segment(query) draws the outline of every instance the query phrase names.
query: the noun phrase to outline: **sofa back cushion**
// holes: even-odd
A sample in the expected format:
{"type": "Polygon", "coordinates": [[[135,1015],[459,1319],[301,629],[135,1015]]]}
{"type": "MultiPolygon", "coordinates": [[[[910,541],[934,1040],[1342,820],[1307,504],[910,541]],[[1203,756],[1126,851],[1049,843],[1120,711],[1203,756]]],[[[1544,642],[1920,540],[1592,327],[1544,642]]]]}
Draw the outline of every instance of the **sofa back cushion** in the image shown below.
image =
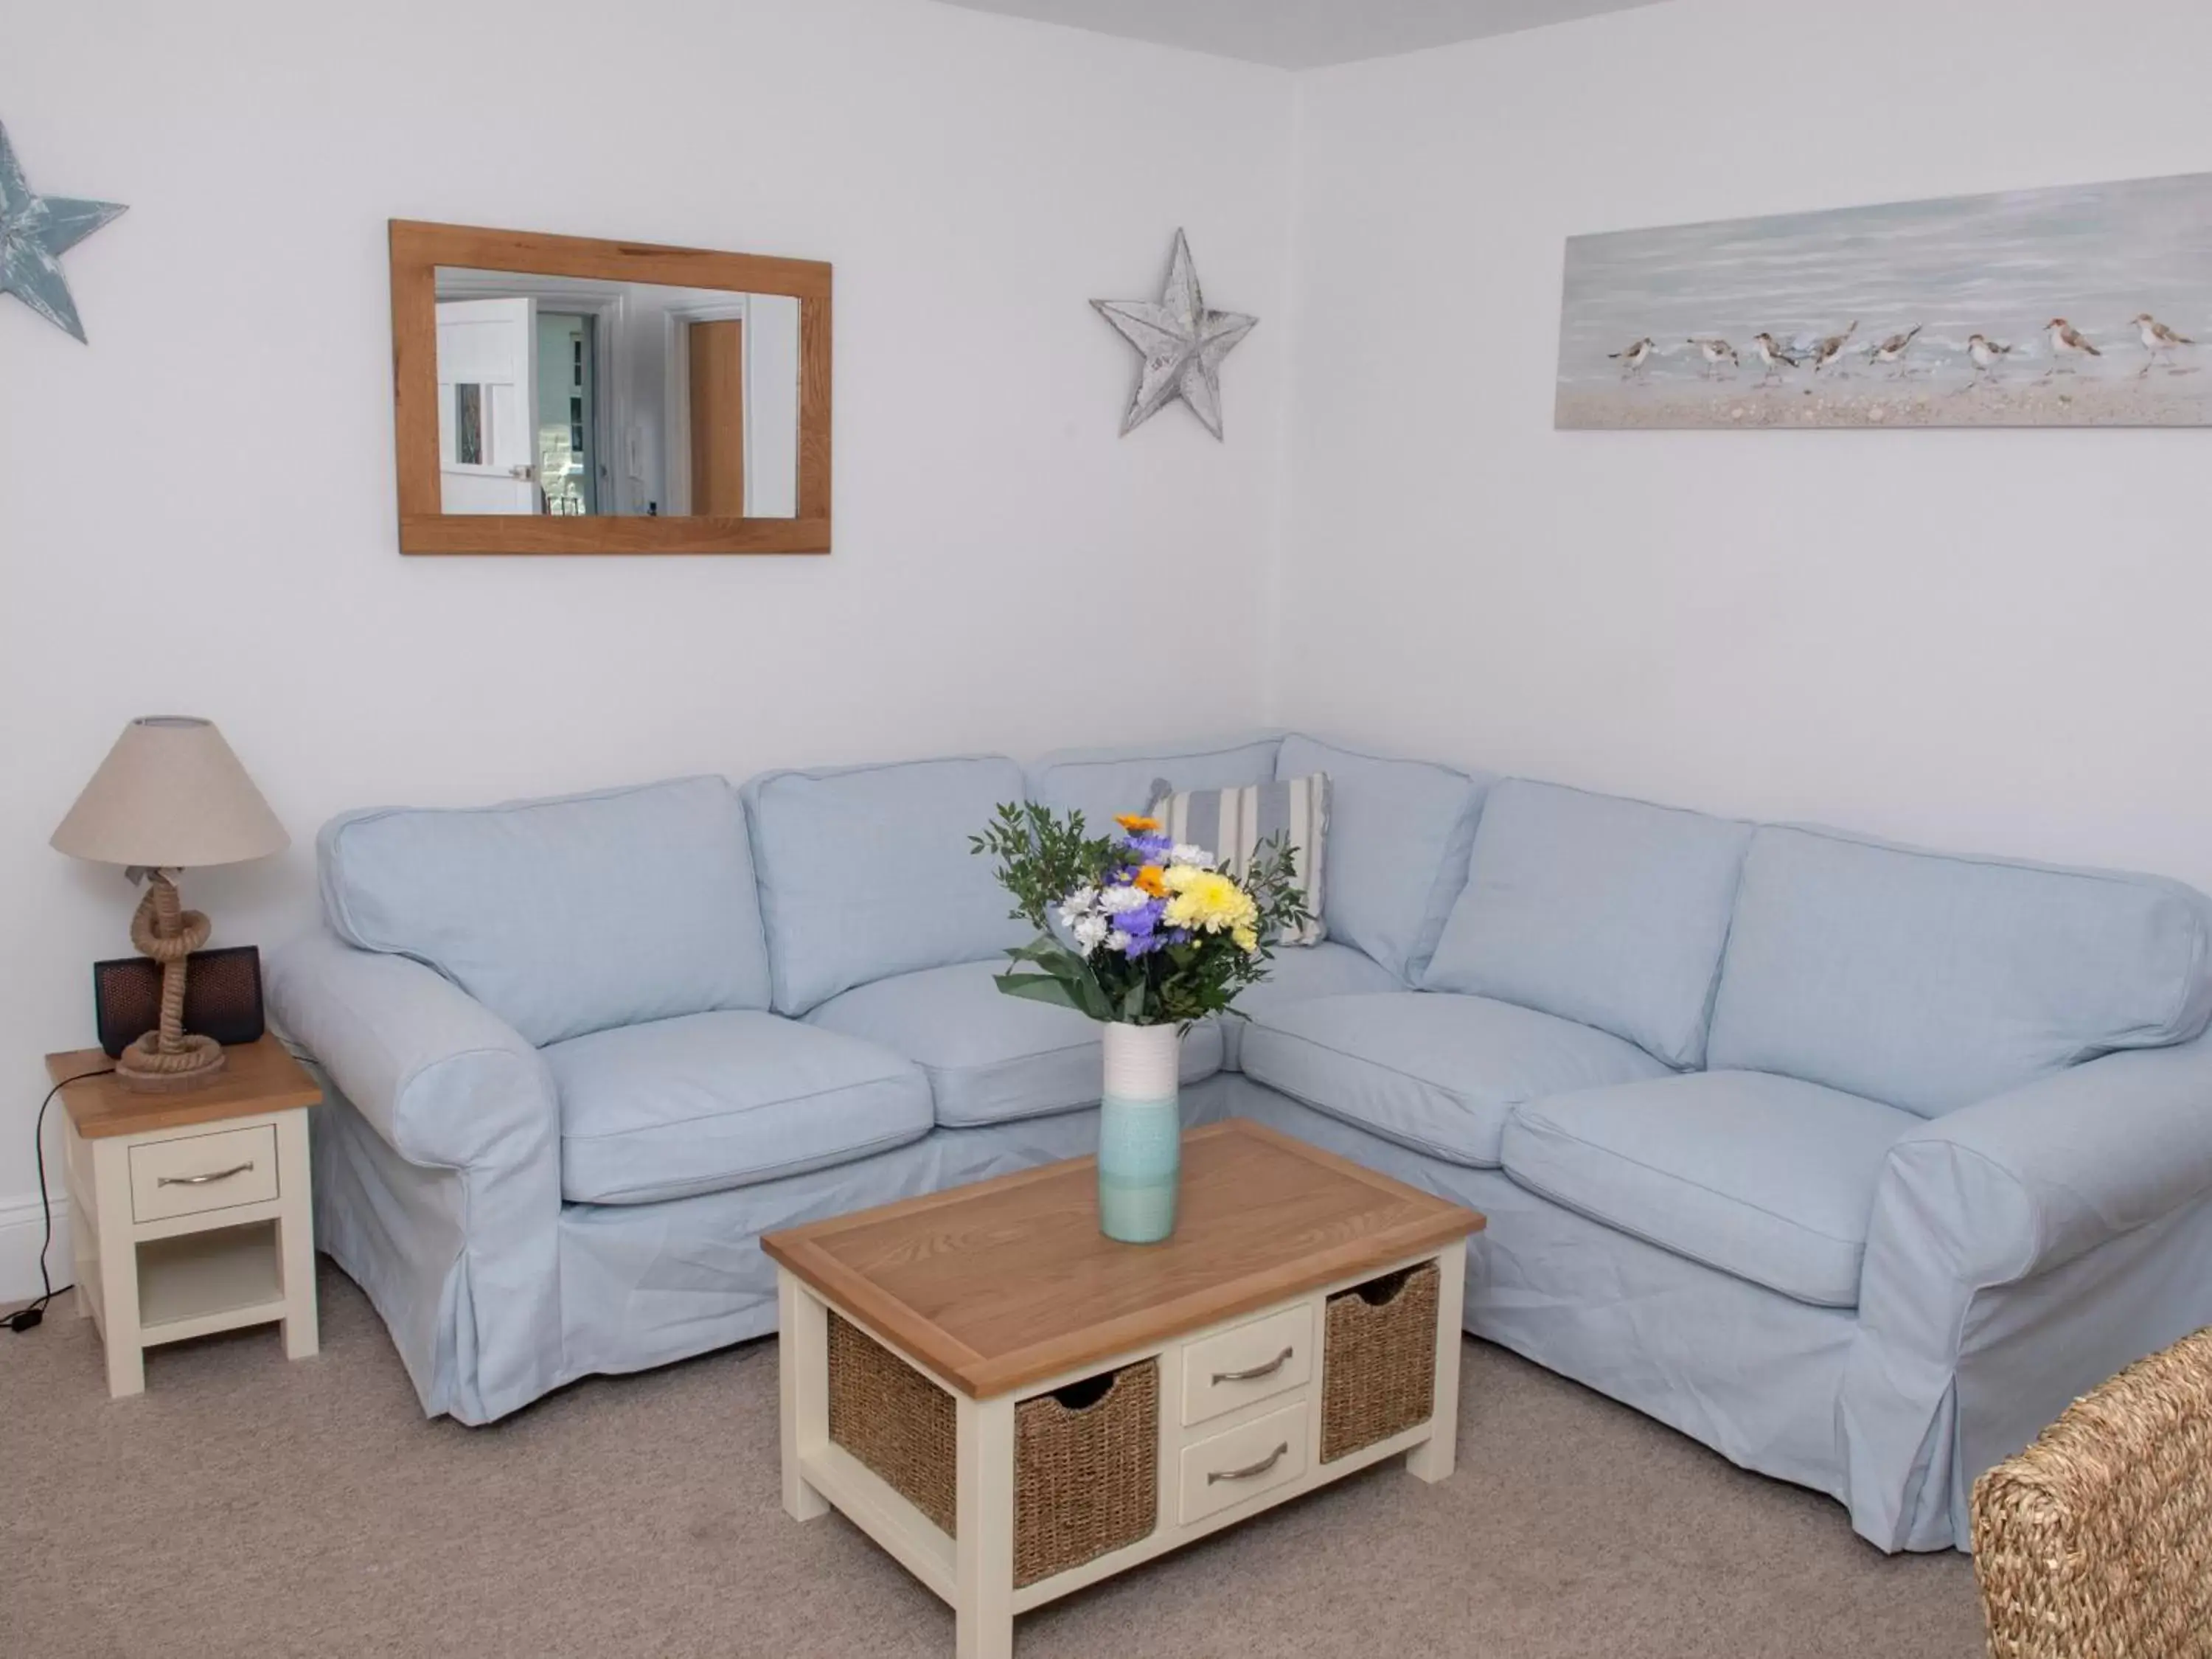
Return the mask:
{"type": "Polygon", "coordinates": [[[1289,779],[1322,772],[1330,776],[1329,867],[1322,914],[1328,938],[1358,947],[1409,984],[1419,982],[1467,877],[1468,853],[1492,774],[1471,775],[1431,763],[1380,757],[1295,734],[1285,737],[1276,758],[1276,776],[1289,779]]]}
{"type": "Polygon", "coordinates": [[[1000,804],[1023,799],[1022,770],[1011,758],[985,756],[813,771],[781,771],[755,777],[741,791],[753,840],[776,1012],[798,1016],[841,992],[899,973],[994,957],[1030,937],[1025,924],[1010,917],[1011,899],[994,880],[991,861],[971,853],[970,839],[988,826],[1000,804]]]}
{"type": "Polygon", "coordinates": [[[717,1010],[765,1007],[769,995],[769,970],[744,816],[734,792],[722,778],[704,777],[471,810],[377,809],[343,815],[324,826],[317,843],[323,906],[333,930],[358,948],[410,957],[433,967],[538,1046],[620,1025],[717,1010]]]}
{"type": "Polygon", "coordinates": [[[1706,1063],[1797,1077],[1935,1116],[2111,1050],[2169,1045],[2202,1032],[2212,1011],[2212,902],[2187,887],[2153,877],[2061,869],[1905,849],[1813,828],[1761,828],[1748,851],[1716,1003],[1706,1063]]]}
{"type": "Polygon", "coordinates": [[[1153,799],[1154,781],[1165,779],[1173,790],[1237,787],[1273,780],[1279,738],[1272,735],[1217,741],[1061,750],[1031,763],[1026,774],[1027,799],[1059,812],[1080,810],[1091,835],[1110,833],[1115,815],[1145,812],[1153,799]]]}
{"type": "Polygon", "coordinates": [[[1556,1014],[1625,1037],[1674,1067],[1696,1067],[1704,1058],[1708,1016],[1751,825],[1527,780],[1507,779],[1492,788],[1474,841],[1469,876],[1422,982],[1424,988],[1486,996],[1556,1014]]]}

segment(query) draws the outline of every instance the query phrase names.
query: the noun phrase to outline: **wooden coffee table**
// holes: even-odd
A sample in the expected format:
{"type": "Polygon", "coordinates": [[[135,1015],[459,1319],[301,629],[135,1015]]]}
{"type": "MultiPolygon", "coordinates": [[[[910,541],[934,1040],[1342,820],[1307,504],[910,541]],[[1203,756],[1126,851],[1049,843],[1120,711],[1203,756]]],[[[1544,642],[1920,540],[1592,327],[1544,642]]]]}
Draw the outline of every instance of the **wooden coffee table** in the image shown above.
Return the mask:
{"type": "Polygon", "coordinates": [[[1015,1615],[1400,1452],[1416,1477],[1442,1480],[1453,1468],[1466,1240],[1484,1218],[1249,1121],[1232,1120],[1186,1134],[1179,1224],[1164,1244],[1121,1245],[1098,1233],[1092,1158],[1070,1161],[765,1236],[762,1246],[778,1264],[784,1507],[801,1521],[837,1508],[956,1609],[958,1659],[1006,1659],[1015,1615]]]}

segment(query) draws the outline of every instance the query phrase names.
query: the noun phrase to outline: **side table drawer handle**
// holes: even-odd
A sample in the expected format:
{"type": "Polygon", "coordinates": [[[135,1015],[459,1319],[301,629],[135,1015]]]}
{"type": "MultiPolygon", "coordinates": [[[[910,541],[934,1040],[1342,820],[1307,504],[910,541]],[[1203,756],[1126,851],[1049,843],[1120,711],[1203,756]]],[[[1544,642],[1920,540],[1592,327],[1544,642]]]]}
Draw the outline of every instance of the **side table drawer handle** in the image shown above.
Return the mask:
{"type": "Polygon", "coordinates": [[[156,1182],[157,1187],[177,1186],[193,1187],[205,1185],[250,1171],[255,1167],[254,1163],[250,1160],[226,1170],[187,1176],[159,1176],[156,1182]]]}
{"type": "Polygon", "coordinates": [[[1219,1482],[1249,1480],[1264,1474],[1272,1469],[1289,1453],[1289,1444],[1286,1441],[1278,1444],[1274,1450],[1260,1461],[1237,1469],[1210,1472],[1206,1477],[1209,1486],[1219,1482]]]}
{"type": "Polygon", "coordinates": [[[1278,1373],[1294,1356],[1294,1348],[1286,1346],[1272,1361],[1245,1369],[1212,1373],[1212,1385],[1258,1380],[1278,1373]]]}

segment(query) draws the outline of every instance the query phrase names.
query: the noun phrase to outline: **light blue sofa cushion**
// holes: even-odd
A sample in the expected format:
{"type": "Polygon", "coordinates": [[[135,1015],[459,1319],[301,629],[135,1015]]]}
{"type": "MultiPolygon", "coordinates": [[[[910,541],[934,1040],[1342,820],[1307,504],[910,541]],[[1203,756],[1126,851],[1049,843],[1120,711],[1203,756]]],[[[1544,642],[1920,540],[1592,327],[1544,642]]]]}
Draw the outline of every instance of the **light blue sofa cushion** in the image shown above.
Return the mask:
{"type": "Polygon", "coordinates": [[[1552,1097],[1522,1107],[1504,1133],[1504,1167],[1518,1184],[1614,1228],[1803,1302],[1841,1308],[1856,1307],[1876,1183],[1890,1147],[1920,1120],[1895,1108],[1792,1079],[1747,1072],[1710,1072],[1552,1097]]]}
{"type": "Polygon", "coordinates": [[[1011,759],[987,756],[828,770],[773,772],[749,781],[742,792],[753,839],[777,1012],[797,1016],[854,986],[925,968],[996,957],[1032,936],[1024,924],[1009,916],[1011,900],[994,878],[992,861],[971,853],[969,840],[989,824],[999,804],[1023,799],[1022,771],[1011,759]]]}
{"type": "Polygon", "coordinates": [[[1627,1038],[1678,1068],[1697,1066],[1703,1060],[1709,1011],[1751,825],[1518,778],[1492,787],[1475,835],[1468,878],[1422,981],[1425,988],[1489,996],[1575,1019],[1627,1038]]]}
{"type": "Polygon", "coordinates": [[[2212,1014],[2212,904],[2192,890],[2157,878],[2063,869],[1900,848],[1811,828],[1762,828],[1748,852],[1715,1007],[1707,1061],[1717,1069],[1753,1069],[1791,1075],[1936,1116],[2108,1051],[2160,1046],[2195,1037],[2212,1014]]]}
{"type": "Polygon", "coordinates": [[[761,1012],[708,1012],[608,1030],[556,1044],[544,1051],[557,1090],[562,1122],[562,1196],[576,1204],[646,1204],[750,1185],[861,1158],[921,1138],[933,1127],[928,1085],[916,1066],[885,1048],[761,1012]]]}
{"type": "MultiPolygon", "coordinates": [[[[811,1012],[807,1021],[817,1027],[877,1043],[917,1063],[929,1080],[938,1123],[961,1128],[1030,1118],[1098,1104],[1103,1087],[1101,1027],[1072,1011],[1002,994],[993,977],[1010,965],[1003,962],[952,964],[878,981],[837,996],[811,1012]]],[[[1182,1042],[1181,1074],[1183,1084],[1194,1084],[1221,1068],[1221,1041],[1218,1030],[1207,1024],[1194,1028],[1182,1042]]]]}
{"type": "Polygon", "coordinates": [[[1165,779],[1175,790],[1235,787],[1272,781],[1280,738],[1272,734],[1188,743],[1066,750],[1049,754],[1031,763],[1026,773],[1027,799],[1058,811],[1080,811],[1091,834],[1109,833],[1115,814],[1145,812],[1153,799],[1154,781],[1165,779]]]}
{"type": "Polygon", "coordinates": [[[1295,734],[1285,737],[1276,758],[1277,777],[1287,779],[1319,772],[1331,777],[1328,879],[1323,917],[1329,937],[1358,948],[1407,983],[1419,983],[1466,879],[1468,855],[1491,775],[1469,775],[1430,763],[1377,757],[1295,734]]]}
{"type": "Polygon", "coordinates": [[[1516,1106],[1550,1094],[1668,1075],[1665,1065],[1617,1036],[1542,1012],[1483,998],[1404,991],[1321,998],[1264,1012],[1244,1032],[1241,1060],[1245,1074],[1324,1112],[1444,1161],[1475,1167],[1498,1168],[1504,1127],[1516,1106]]]}
{"type": "Polygon", "coordinates": [[[1246,1018],[1226,1018],[1218,1022],[1224,1040],[1223,1066],[1230,1070],[1241,1069],[1241,1045],[1249,1024],[1269,1012],[1318,998],[1364,993],[1396,991],[1407,988],[1389,971],[1358,950],[1334,941],[1310,946],[1279,950],[1270,962],[1267,978],[1241,993],[1236,1004],[1246,1018]]]}
{"type": "Polygon", "coordinates": [[[767,1006],[770,983],[744,817],[735,793],[721,778],[705,777],[477,809],[375,809],[339,816],[319,832],[318,854],[323,905],[332,930],[358,948],[410,957],[433,967],[538,1046],[623,1024],[712,1010],[767,1006]]]}

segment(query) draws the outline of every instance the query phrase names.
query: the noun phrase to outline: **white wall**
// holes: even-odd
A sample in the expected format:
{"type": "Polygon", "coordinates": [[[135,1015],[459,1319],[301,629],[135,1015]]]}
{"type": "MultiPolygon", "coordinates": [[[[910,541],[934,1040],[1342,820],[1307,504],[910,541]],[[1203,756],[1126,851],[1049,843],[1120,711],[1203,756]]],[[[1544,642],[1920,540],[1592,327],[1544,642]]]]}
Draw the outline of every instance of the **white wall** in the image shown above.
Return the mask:
{"type": "Polygon", "coordinates": [[[1275,714],[1469,762],[1732,813],[1810,817],[1938,845],[2164,871],[2212,888],[2211,548],[2206,514],[2212,435],[2202,431],[1556,433],[1552,427],[1563,242],[1574,233],[2212,168],[2212,10],[2197,0],[1679,0],[1620,15],[1301,77],[1290,526],[1276,595],[1275,714]]]}
{"type": "Polygon", "coordinates": [[[37,189],[127,201],[132,210],[66,258],[91,349],[0,300],[0,1298],[23,1291],[22,1206],[35,1189],[28,1146],[44,1052],[92,1042],[88,963],[124,952],[131,895],[118,872],[72,864],[45,840],[129,716],[193,712],[217,720],[295,837],[267,865],[189,875],[186,899],[213,912],[218,943],[277,942],[312,915],[312,834],[335,811],[377,801],[472,802],[675,774],[1140,737],[1256,719],[1258,646],[1244,629],[1181,639],[1141,609],[1169,592],[1195,617],[1218,620],[1261,575],[1275,519],[1287,259],[1288,76],[911,0],[659,0],[621,11],[577,0],[458,5],[392,0],[368,14],[266,0],[194,6],[115,0],[15,18],[0,64],[0,109],[37,189]],[[836,270],[836,552],[826,559],[403,559],[395,547],[386,221],[396,216],[829,259],[836,270]],[[1180,410],[1117,441],[1134,357],[1084,302],[1154,291],[1176,226],[1188,227],[1212,295],[1267,319],[1226,371],[1231,442],[1218,447],[1180,410]],[[549,143],[542,88],[581,76],[589,119],[549,143]]]}

